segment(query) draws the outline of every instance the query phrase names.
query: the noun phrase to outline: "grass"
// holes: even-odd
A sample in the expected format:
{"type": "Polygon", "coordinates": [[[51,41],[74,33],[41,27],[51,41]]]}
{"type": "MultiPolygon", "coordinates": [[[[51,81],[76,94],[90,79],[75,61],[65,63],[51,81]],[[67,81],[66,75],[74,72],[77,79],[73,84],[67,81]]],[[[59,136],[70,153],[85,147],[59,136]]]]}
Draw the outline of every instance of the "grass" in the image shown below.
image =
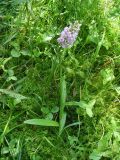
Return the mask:
{"type": "Polygon", "coordinates": [[[120,121],[120,111],[119,109],[120,103],[120,37],[119,17],[120,3],[116,0],[109,1],[101,0],[83,0],[68,0],[64,1],[50,0],[44,0],[18,1],[11,0],[7,1],[0,1],[0,17],[1,21],[0,28],[1,33],[0,38],[1,42],[0,47],[0,121],[0,160],[42,160],[47,159],[54,160],[78,160],[120,160],[120,129],[119,125],[120,121]],[[71,48],[66,49],[62,49],[56,41],[62,29],[77,20],[82,24],[77,40],[71,48]]]}

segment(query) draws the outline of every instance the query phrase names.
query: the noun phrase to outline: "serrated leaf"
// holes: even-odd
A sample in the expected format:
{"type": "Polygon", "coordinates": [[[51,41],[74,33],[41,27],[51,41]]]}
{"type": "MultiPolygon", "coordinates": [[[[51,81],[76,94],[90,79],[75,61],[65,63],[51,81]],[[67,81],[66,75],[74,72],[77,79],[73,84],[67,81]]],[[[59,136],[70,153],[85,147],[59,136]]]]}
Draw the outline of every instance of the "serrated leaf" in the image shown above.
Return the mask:
{"type": "Polygon", "coordinates": [[[44,119],[30,119],[23,122],[26,124],[36,125],[45,126],[53,126],[58,127],[59,125],[59,123],[55,121],[44,119]]]}
{"type": "Polygon", "coordinates": [[[0,89],[0,91],[1,93],[9,95],[9,96],[20,100],[28,98],[24,96],[13,91],[5,89],[0,89]]]}

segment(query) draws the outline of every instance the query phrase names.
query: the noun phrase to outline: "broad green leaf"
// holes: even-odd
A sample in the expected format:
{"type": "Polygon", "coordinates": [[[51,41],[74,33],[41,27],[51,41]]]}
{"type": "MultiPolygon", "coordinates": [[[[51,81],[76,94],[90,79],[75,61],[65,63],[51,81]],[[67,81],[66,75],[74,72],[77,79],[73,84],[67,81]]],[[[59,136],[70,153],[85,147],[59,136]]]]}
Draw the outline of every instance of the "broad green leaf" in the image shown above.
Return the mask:
{"type": "Polygon", "coordinates": [[[115,77],[114,78],[114,73],[112,68],[109,68],[101,70],[101,74],[103,82],[104,85],[108,83],[109,82],[113,81],[115,77]]]}
{"type": "Polygon", "coordinates": [[[59,123],[55,121],[44,119],[30,119],[23,122],[26,124],[36,125],[45,126],[53,126],[58,127],[59,125],[59,123]]]}
{"type": "Polygon", "coordinates": [[[119,96],[120,94],[120,87],[118,86],[116,87],[115,88],[115,89],[119,96]]]}
{"type": "Polygon", "coordinates": [[[92,160],[100,160],[102,156],[102,153],[96,150],[92,150],[94,151],[90,154],[89,159],[92,160]]]}
{"type": "Polygon", "coordinates": [[[45,38],[44,36],[44,41],[49,41],[54,37],[50,36],[46,36],[45,38]]]}
{"type": "Polygon", "coordinates": [[[19,43],[17,43],[14,41],[10,43],[11,45],[12,46],[13,46],[15,50],[20,50],[20,46],[19,43]]]}
{"type": "Polygon", "coordinates": [[[13,76],[9,77],[5,80],[7,81],[11,81],[12,80],[16,81],[17,79],[17,77],[13,76]]]}
{"type": "Polygon", "coordinates": [[[38,57],[44,53],[42,52],[37,48],[36,48],[34,49],[33,50],[33,55],[36,57],[38,57]]]}
{"type": "Polygon", "coordinates": [[[57,113],[59,111],[59,107],[55,106],[54,106],[51,111],[53,113],[57,113]]]}
{"type": "Polygon", "coordinates": [[[91,109],[90,108],[86,108],[86,113],[87,113],[89,117],[93,117],[93,113],[91,109]]]}
{"type": "Polygon", "coordinates": [[[50,113],[50,111],[48,107],[41,107],[41,109],[42,113],[46,114],[50,113]]]}
{"type": "Polygon", "coordinates": [[[109,132],[105,135],[104,135],[102,139],[100,139],[100,141],[98,143],[98,147],[99,151],[103,152],[106,151],[106,150],[109,146],[109,141],[111,140],[112,134],[113,133],[109,132]]]}
{"type": "Polygon", "coordinates": [[[29,50],[21,50],[20,53],[25,56],[27,55],[31,55],[30,54],[29,50]]]}
{"type": "Polygon", "coordinates": [[[1,93],[9,95],[9,96],[20,100],[24,99],[28,98],[22,95],[17,93],[10,90],[4,89],[0,89],[0,91],[1,93]]]}
{"type": "Polygon", "coordinates": [[[11,78],[11,76],[14,76],[14,70],[10,69],[8,69],[7,72],[11,78]]]}
{"type": "Polygon", "coordinates": [[[85,109],[87,114],[91,117],[93,116],[92,109],[96,101],[97,100],[92,100],[88,103],[84,101],[77,102],[77,101],[68,102],[64,103],[68,106],[79,106],[81,108],[85,109]]]}
{"type": "Polygon", "coordinates": [[[86,106],[86,113],[90,116],[88,117],[93,117],[93,114],[92,109],[95,104],[96,100],[94,99],[95,100],[91,100],[86,106]]]}
{"type": "Polygon", "coordinates": [[[20,57],[21,54],[20,53],[18,50],[13,49],[11,52],[12,57],[20,57]]]}
{"type": "Polygon", "coordinates": [[[48,113],[46,116],[46,119],[51,120],[53,119],[53,114],[52,113],[48,113]]]}
{"type": "Polygon", "coordinates": [[[111,43],[105,35],[105,37],[103,42],[103,46],[108,50],[111,46],[111,43]]]}
{"type": "Polygon", "coordinates": [[[5,147],[1,148],[1,154],[8,154],[9,152],[9,147],[5,147]]]}
{"type": "Polygon", "coordinates": [[[44,34],[42,37],[42,41],[45,42],[50,41],[53,37],[53,35],[48,35],[44,34]]]}

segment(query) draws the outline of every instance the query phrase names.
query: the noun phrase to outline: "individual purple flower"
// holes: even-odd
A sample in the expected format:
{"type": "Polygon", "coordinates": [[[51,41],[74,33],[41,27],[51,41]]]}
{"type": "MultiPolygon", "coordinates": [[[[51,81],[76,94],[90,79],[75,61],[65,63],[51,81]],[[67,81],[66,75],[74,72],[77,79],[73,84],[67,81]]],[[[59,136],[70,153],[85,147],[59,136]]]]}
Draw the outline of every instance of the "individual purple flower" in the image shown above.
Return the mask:
{"type": "Polygon", "coordinates": [[[58,42],[62,47],[63,48],[67,48],[71,46],[72,46],[76,39],[78,35],[80,28],[81,24],[80,24],[76,21],[75,23],[70,25],[69,27],[65,27],[63,31],[61,32],[60,36],[57,40],[58,42]]]}

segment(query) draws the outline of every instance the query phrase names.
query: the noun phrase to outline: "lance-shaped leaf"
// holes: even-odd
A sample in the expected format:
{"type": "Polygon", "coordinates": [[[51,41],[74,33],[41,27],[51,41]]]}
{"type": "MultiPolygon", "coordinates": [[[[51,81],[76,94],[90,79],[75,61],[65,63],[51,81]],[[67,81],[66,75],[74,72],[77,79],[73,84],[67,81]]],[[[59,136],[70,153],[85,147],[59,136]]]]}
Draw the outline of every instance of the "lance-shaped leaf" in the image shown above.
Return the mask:
{"type": "Polygon", "coordinates": [[[30,119],[23,122],[26,124],[36,125],[45,126],[51,126],[58,127],[59,125],[59,123],[55,121],[44,119],[30,119]]]}
{"type": "Polygon", "coordinates": [[[20,94],[10,90],[4,89],[0,89],[0,92],[14,98],[20,100],[21,100],[28,98],[20,94]]]}
{"type": "Polygon", "coordinates": [[[64,110],[65,106],[66,98],[66,85],[65,76],[61,76],[60,83],[60,114],[59,118],[60,122],[59,131],[59,136],[61,134],[63,129],[65,125],[66,119],[66,114],[64,110]]]}

